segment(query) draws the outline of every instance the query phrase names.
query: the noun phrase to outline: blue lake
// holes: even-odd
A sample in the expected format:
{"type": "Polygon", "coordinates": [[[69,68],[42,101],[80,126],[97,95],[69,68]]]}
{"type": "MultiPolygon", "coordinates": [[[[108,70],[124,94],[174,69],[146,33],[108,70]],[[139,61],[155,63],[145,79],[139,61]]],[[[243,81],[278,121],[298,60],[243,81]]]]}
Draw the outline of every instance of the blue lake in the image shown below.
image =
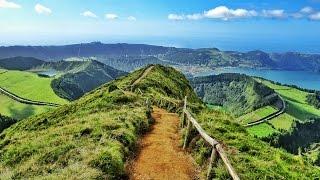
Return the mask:
{"type": "Polygon", "coordinates": [[[239,73],[248,75],[261,77],[267,79],[285,84],[294,85],[296,85],[303,88],[310,89],[320,90],[320,73],[309,72],[301,71],[293,71],[271,70],[259,69],[239,68],[220,68],[218,69],[201,73],[195,74],[195,76],[204,76],[216,74],[227,73],[239,73]]]}
{"type": "Polygon", "coordinates": [[[50,70],[38,72],[38,74],[46,75],[50,77],[54,77],[57,73],[57,71],[53,69],[50,69],[50,70]]]}

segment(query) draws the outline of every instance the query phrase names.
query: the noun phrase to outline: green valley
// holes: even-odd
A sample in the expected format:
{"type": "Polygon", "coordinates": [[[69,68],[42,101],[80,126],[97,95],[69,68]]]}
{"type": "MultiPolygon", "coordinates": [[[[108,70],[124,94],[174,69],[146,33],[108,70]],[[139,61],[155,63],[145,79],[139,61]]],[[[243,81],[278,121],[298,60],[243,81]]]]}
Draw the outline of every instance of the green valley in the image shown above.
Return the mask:
{"type": "Polygon", "coordinates": [[[11,117],[15,119],[20,120],[34,115],[43,113],[48,111],[51,109],[53,109],[53,107],[31,105],[20,103],[2,94],[0,94],[0,100],[1,104],[0,109],[0,114],[11,117]]]}
{"type": "Polygon", "coordinates": [[[10,70],[5,73],[0,74],[0,87],[1,87],[21,97],[32,100],[46,102],[50,102],[60,104],[64,104],[68,102],[67,100],[63,99],[56,95],[51,87],[51,83],[53,79],[54,78],[42,77],[41,77],[34,73],[21,71],[16,71],[10,70]]]}
{"type": "MultiPolygon", "coordinates": [[[[132,87],[130,86],[142,75],[146,69],[141,69],[104,85],[75,101],[44,114],[23,120],[10,127],[0,134],[0,179],[32,178],[59,179],[69,178],[94,179],[98,178],[111,179],[116,179],[128,177],[125,165],[132,155],[136,153],[138,139],[149,130],[153,122],[145,103],[147,99],[155,106],[161,107],[173,112],[181,112],[181,101],[186,95],[188,99],[188,107],[206,131],[224,145],[224,147],[231,162],[241,179],[312,179],[320,176],[320,169],[312,164],[303,157],[290,154],[283,150],[272,147],[268,144],[252,136],[231,116],[223,112],[215,110],[210,110],[200,101],[183,75],[172,68],[155,65],[149,73],[132,87]]],[[[210,154],[210,148],[193,133],[190,145],[190,150],[194,158],[199,165],[205,165],[210,154]]],[[[212,170],[213,177],[217,179],[226,179],[230,178],[222,164],[218,163],[212,170]]],[[[201,177],[205,176],[207,168],[201,168],[201,177]]]]}

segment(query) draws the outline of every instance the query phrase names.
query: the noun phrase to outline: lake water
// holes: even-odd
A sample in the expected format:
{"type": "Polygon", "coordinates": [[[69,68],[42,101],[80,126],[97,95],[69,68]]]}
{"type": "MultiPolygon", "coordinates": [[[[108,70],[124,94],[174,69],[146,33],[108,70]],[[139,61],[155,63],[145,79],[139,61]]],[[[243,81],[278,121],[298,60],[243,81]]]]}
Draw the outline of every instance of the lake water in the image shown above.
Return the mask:
{"type": "Polygon", "coordinates": [[[57,73],[57,71],[53,69],[50,69],[50,70],[38,72],[38,74],[46,75],[50,77],[54,77],[57,73]]]}
{"type": "Polygon", "coordinates": [[[320,90],[320,73],[309,72],[301,71],[293,71],[271,70],[259,69],[239,68],[220,68],[215,70],[209,71],[202,73],[198,73],[194,75],[197,76],[204,76],[216,74],[227,73],[239,73],[248,75],[261,77],[267,79],[285,84],[294,85],[296,85],[303,88],[310,89],[320,90]]]}

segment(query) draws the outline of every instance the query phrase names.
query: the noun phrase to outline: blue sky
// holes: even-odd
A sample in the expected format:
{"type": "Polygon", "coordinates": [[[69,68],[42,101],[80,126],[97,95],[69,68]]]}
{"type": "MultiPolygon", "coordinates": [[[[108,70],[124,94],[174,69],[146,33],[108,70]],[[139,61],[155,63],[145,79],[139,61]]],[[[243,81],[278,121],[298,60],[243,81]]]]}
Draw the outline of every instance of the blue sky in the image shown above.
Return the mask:
{"type": "Polygon", "coordinates": [[[216,47],[226,50],[237,50],[244,51],[256,49],[279,52],[286,51],[295,51],[320,53],[320,0],[237,0],[233,1],[217,0],[115,0],[0,0],[0,45],[51,45],[98,41],[109,43],[121,42],[134,43],[143,43],[172,46],[197,48],[204,47],[216,47]]]}

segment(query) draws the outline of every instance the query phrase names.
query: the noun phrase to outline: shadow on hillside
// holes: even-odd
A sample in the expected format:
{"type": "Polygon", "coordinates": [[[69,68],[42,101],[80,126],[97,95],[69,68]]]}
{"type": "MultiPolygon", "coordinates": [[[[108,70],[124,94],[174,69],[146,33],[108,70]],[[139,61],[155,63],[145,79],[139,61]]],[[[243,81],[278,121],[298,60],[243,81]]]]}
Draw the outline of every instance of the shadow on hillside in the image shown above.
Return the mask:
{"type": "Polygon", "coordinates": [[[24,119],[34,114],[35,114],[35,108],[33,106],[29,105],[30,106],[25,106],[25,108],[21,109],[15,109],[11,107],[9,109],[10,114],[11,114],[14,119],[18,119],[19,120],[24,119]]]}
{"type": "Polygon", "coordinates": [[[283,133],[285,134],[271,136],[264,139],[266,141],[270,142],[273,146],[278,147],[284,148],[285,149],[289,152],[293,154],[299,154],[300,149],[303,152],[307,152],[312,144],[315,143],[319,143],[320,141],[320,119],[315,119],[317,120],[309,121],[311,122],[301,123],[297,122],[295,126],[291,132],[283,133]]]}

